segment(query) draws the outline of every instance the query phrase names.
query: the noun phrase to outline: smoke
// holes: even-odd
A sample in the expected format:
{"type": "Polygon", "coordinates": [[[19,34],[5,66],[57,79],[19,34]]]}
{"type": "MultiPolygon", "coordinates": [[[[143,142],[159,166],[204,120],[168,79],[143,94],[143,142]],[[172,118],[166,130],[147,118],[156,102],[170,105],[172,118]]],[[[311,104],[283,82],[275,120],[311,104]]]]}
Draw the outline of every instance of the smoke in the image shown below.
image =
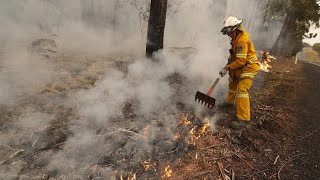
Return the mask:
{"type": "Polygon", "coordinates": [[[42,148],[47,146],[48,141],[49,137],[43,132],[49,127],[48,123],[54,119],[54,116],[43,113],[40,113],[35,110],[31,108],[26,108],[21,116],[14,122],[11,125],[7,124],[3,124],[1,128],[0,137],[0,150],[1,154],[0,163],[0,170],[1,178],[8,179],[15,179],[20,177],[18,172],[23,168],[22,164],[15,158],[21,157],[21,155],[31,153],[36,149],[42,148]]]}
{"type": "Polygon", "coordinates": [[[47,114],[36,112],[31,112],[34,110],[28,110],[28,111],[15,122],[14,122],[12,127],[1,132],[0,137],[1,143],[6,144],[6,145],[16,147],[22,144],[22,143],[26,143],[26,140],[31,140],[27,143],[33,143],[32,139],[34,140],[38,133],[36,132],[39,132],[48,125],[48,124],[54,117],[51,116],[47,114]]]}
{"type": "MultiPolygon", "coordinates": [[[[212,15],[207,6],[209,4],[187,3],[178,9],[181,10],[167,21],[166,44],[173,42],[178,42],[191,34],[196,36],[191,38],[189,42],[185,41],[178,46],[191,46],[197,51],[188,56],[181,57],[168,49],[157,54],[159,62],[153,62],[144,58],[140,58],[130,61],[126,71],[114,69],[108,69],[101,81],[97,81],[93,89],[79,91],[76,96],[79,102],[79,119],[75,119],[70,127],[73,135],[67,139],[66,144],[60,152],[52,158],[50,169],[59,171],[59,175],[65,174],[68,169],[75,170],[84,169],[90,164],[111,158],[111,161],[120,160],[126,161],[126,157],[131,154],[130,163],[138,164],[148,157],[149,152],[152,148],[150,142],[165,142],[165,140],[172,140],[174,127],[177,120],[175,116],[180,113],[175,104],[180,101],[190,107],[194,107],[194,94],[198,89],[206,91],[210,84],[218,75],[217,71],[225,65],[227,56],[225,50],[228,44],[220,35],[220,29],[212,27],[221,27],[222,19],[211,24],[212,15]],[[169,78],[182,78],[183,87],[178,95],[179,87],[172,86],[177,82],[169,78]],[[125,118],[126,106],[130,106],[129,110],[134,116],[129,121],[125,118]],[[189,22],[182,21],[189,18],[189,22]],[[179,77],[174,76],[180,73],[179,77]],[[123,147],[118,146],[123,143],[123,147]]],[[[209,119],[213,130],[217,116],[209,119]]],[[[203,108],[196,104],[197,111],[200,115],[203,108]]],[[[193,51],[190,47],[185,51],[193,51]]],[[[122,166],[119,162],[118,168],[122,166]]],[[[80,171],[75,173],[81,175],[80,171]]],[[[161,144],[161,146],[169,146],[161,144]]]]}
{"type": "MultiPolygon", "coordinates": [[[[218,2],[206,0],[200,2],[186,1],[171,4],[168,13],[165,36],[165,49],[157,54],[159,62],[153,62],[143,57],[147,23],[144,16],[148,7],[148,1],[134,1],[136,6],[122,0],[102,1],[94,1],[82,0],[77,3],[69,1],[42,1],[38,0],[24,1],[13,0],[7,1],[0,1],[1,9],[0,16],[5,28],[0,30],[1,49],[0,74],[0,104],[4,104],[4,111],[16,113],[14,117],[8,116],[9,122],[0,121],[3,130],[0,135],[1,144],[22,148],[28,152],[50,147],[58,148],[53,151],[43,152],[33,158],[40,158],[47,163],[42,163],[41,172],[49,176],[73,179],[80,176],[110,178],[116,169],[127,170],[149,157],[153,148],[170,148],[174,130],[178,114],[191,109],[201,117],[204,107],[194,102],[194,95],[196,91],[206,92],[217,77],[220,69],[227,63],[229,39],[221,35],[222,21],[231,14],[247,20],[245,25],[255,34],[258,25],[250,12],[255,12],[257,4],[251,1],[250,11],[243,11],[247,5],[236,1],[218,2]],[[46,58],[28,50],[33,41],[42,38],[53,39],[57,45],[56,52],[46,58]],[[80,86],[69,85],[68,83],[83,83],[88,74],[95,79],[92,85],[80,86]],[[47,93],[44,89],[55,86],[51,84],[58,84],[63,88],[53,90],[54,94],[47,93]],[[31,114],[16,107],[34,107],[31,114]],[[63,108],[71,109],[69,115],[63,108]],[[63,146],[58,145],[63,138],[63,146]],[[100,69],[105,69],[102,76],[100,69]],[[124,60],[125,55],[131,57],[124,60]],[[180,108],[181,103],[186,108],[180,108]],[[60,130],[61,126],[67,129],[60,130]]],[[[223,77],[212,95],[223,103],[227,90],[227,77],[223,77]]],[[[20,175],[32,176],[33,169],[23,171],[24,163],[2,176],[6,177],[14,172],[20,175]]],[[[208,118],[213,132],[219,115],[208,118]]],[[[11,167],[9,162],[5,168],[11,167]]]]}

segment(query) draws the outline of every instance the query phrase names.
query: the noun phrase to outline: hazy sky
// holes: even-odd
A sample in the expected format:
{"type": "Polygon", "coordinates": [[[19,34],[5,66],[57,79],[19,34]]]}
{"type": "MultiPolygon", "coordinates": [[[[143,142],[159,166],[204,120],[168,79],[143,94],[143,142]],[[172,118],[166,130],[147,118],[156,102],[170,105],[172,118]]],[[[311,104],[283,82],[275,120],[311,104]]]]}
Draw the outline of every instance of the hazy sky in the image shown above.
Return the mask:
{"type": "Polygon", "coordinates": [[[310,28],[310,33],[318,33],[317,37],[316,38],[308,39],[304,39],[304,42],[306,42],[310,44],[311,45],[313,45],[315,43],[320,43],[320,28],[317,28],[316,30],[315,26],[314,26],[310,28]]]}

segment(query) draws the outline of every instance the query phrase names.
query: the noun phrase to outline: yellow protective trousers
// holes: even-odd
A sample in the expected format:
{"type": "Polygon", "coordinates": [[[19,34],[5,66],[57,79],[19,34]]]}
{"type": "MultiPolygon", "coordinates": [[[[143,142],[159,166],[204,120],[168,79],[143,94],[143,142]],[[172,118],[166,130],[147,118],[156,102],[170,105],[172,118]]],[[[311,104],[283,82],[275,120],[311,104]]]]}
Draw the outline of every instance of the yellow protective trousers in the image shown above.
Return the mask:
{"type": "Polygon", "coordinates": [[[236,105],[236,111],[237,117],[239,120],[250,121],[250,106],[249,91],[252,85],[252,79],[250,78],[243,78],[239,79],[233,79],[235,80],[229,82],[229,93],[227,99],[227,103],[234,104],[236,105]]]}

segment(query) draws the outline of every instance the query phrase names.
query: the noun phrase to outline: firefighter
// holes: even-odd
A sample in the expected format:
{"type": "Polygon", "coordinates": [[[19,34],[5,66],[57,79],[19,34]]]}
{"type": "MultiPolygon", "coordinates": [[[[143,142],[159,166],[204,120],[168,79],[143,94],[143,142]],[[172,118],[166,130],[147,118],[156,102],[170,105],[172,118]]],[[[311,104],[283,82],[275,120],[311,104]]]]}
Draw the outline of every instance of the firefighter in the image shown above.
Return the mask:
{"type": "Polygon", "coordinates": [[[245,127],[250,121],[250,106],[249,91],[252,85],[252,80],[257,74],[260,68],[259,64],[254,47],[249,35],[241,24],[242,24],[243,20],[235,17],[229,16],[224,23],[224,27],[221,31],[223,35],[229,35],[231,43],[230,55],[228,59],[228,63],[219,73],[222,77],[229,72],[229,92],[226,101],[227,104],[234,104],[236,107],[236,112],[237,120],[230,123],[232,128],[238,128],[245,127]]]}

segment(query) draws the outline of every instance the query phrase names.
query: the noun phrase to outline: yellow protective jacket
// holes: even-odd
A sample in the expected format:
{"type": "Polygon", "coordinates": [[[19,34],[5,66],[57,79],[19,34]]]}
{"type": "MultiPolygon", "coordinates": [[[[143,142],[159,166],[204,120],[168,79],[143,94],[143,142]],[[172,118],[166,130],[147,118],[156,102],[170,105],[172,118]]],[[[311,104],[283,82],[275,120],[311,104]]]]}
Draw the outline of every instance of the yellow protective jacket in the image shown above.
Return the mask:
{"type": "Polygon", "coordinates": [[[253,43],[252,42],[249,35],[241,25],[238,29],[239,33],[236,39],[232,40],[232,53],[230,57],[231,58],[231,62],[228,66],[229,70],[229,79],[230,81],[234,81],[235,79],[248,78],[253,79],[258,72],[260,68],[260,67],[256,54],[253,43]]]}

